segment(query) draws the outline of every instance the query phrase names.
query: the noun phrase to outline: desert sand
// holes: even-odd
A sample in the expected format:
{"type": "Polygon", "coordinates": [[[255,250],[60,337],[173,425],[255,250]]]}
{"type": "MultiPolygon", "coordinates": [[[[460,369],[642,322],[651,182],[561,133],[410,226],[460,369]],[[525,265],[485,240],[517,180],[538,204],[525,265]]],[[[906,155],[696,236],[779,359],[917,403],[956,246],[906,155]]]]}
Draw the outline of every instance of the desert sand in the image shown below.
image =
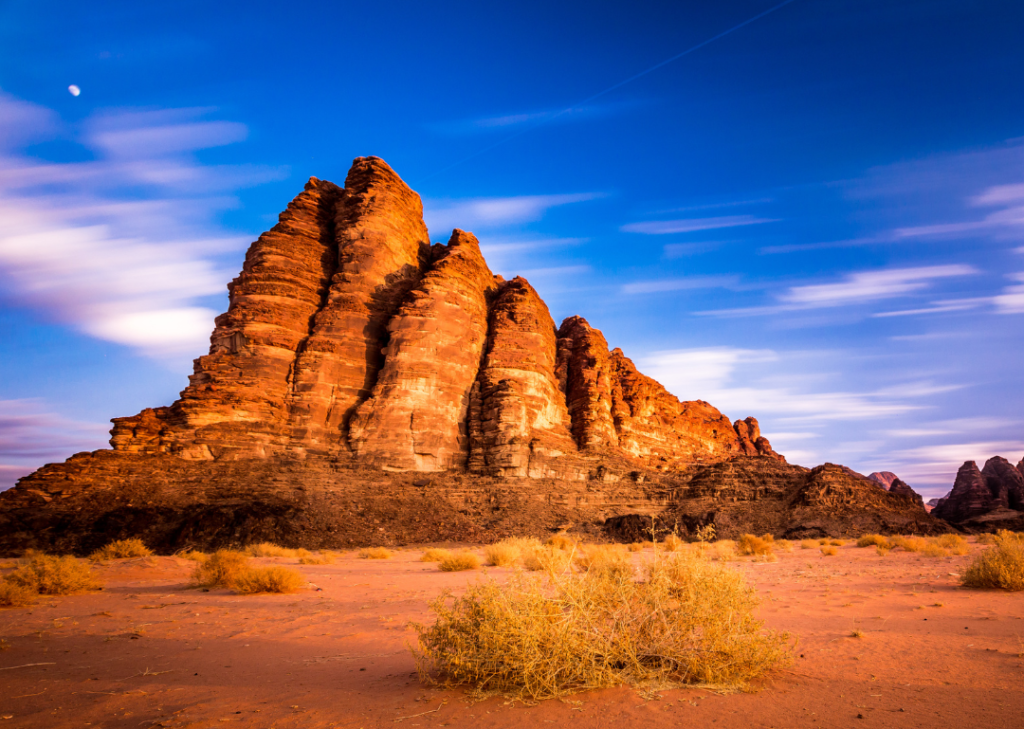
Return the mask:
{"type": "MultiPolygon", "coordinates": [[[[441,573],[435,564],[419,562],[420,549],[397,550],[390,560],[364,560],[349,552],[331,565],[299,565],[291,558],[256,559],[257,563],[294,565],[313,585],[297,594],[240,596],[221,589],[207,592],[186,587],[194,563],[170,556],[115,561],[95,568],[106,585],[101,593],[41,598],[34,607],[0,609],[0,727],[280,727],[542,727],[546,725],[584,727],[908,727],[1020,727],[1024,703],[1024,594],[962,589],[957,582],[960,569],[984,546],[972,544],[972,556],[932,558],[896,550],[885,556],[848,544],[834,557],[797,545],[774,562],[733,561],[762,595],[760,614],[768,627],[789,631],[798,638],[792,665],[773,674],[751,693],[722,694],[698,689],[665,690],[646,697],[627,687],[580,694],[527,707],[496,698],[473,704],[462,691],[427,687],[419,681],[409,646],[416,638],[409,621],[430,621],[428,602],[446,587],[457,592],[473,579],[506,579],[510,569],[489,567],[475,572],[441,573]]],[[[650,559],[649,550],[633,559],[650,559]]]]}

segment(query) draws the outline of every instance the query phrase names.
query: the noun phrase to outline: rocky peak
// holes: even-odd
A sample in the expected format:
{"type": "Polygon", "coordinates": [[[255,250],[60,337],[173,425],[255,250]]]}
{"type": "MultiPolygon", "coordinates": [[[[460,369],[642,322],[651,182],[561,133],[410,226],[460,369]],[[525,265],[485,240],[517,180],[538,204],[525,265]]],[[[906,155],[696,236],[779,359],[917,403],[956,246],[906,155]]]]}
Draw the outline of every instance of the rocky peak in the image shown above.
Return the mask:
{"type": "Polygon", "coordinates": [[[1024,474],[1003,457],[995,456],[988,460],[981,472],[985,479],[988,489],[997,503],[1019,510],[1024,509],[1024,474]]]}
{"type": "Polygon", "coordinates": [[[935,515],[948,521],[957,522],[965,521],[969,518],[987,513],[1000,506],[990,491],[985,479],[974,461],[967,461],[959,468],[952,492],[933,509],[935,515]]]}
{"type": "Polygon", "coordinates": [[[888,491],[891,487],[894,481],[898,480],[898,477],[894,473],[887,471],[883,471],[881,472],[873,472],[867,477],[871,480],[879,484],[888,491]]]}

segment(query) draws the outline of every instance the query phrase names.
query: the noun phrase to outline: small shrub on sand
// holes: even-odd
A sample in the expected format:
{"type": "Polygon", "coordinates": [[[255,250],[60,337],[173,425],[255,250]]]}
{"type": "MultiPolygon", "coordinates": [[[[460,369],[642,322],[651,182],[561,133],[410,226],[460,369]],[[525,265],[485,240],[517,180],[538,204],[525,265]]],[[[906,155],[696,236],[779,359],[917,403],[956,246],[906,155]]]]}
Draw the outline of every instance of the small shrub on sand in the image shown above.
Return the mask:
{"type": "Polygon", "coordinates": [[[876,553],[880,556],[887,556],[891,549],[889,545],[876,545],[876,553]]]}
{"type": "Polygon", "coordinates": [[[486,546],[484,550],[486,561],[488,565],[500,567],[511,566],[515,564],[520,558],[521,550],[517,545],[508,543],[503,541],[486,546]]]}
{"type": "Polygon", "coordinates": [[[929,543],[920,551],[923,556],[935,558],[948,556],[949,552],[937,544],[933,543],[929,543]]]}
{"type": "Polygon", "coordinates": [[[815,540],[806,539],[808,540],[802,540],[800,544],[801,549],[812,549],[819,546],[818,542],[815,540]]]}
{"type": "Polygon", "coordinates": [[[832,546],[841,547],[845,545],[847,543],[843,540],[830,540],[829,543],[832,546]]]}
{"type": "Polygon", "coordinates": [[[28,587],[6,581],[0,583],[0,607],[20,607],[32,604],[37,596],[35,591],[28,587]]]}
{"type": "Polygon", "coordinates": [[[439,563],[439,568],[441,571],[450,572],[472,570],[478,569],[481,565],[480,559],[475,553],[465,550],[459,552],[453,553],[442,559],[439,563]]]}
{"type": "Polygon", "coordinates": [[[232,550],[218,550],[212,554],[205,560],[197,562],[191,580],[191,584],[197,587],[211,588],[216,587],[231,587],[234,580],[243,573],[250,570],[249,559],[243,552],[232,550]]]}
{"type": "Polygon", "coordinates": [[[571,551],[576,546],[577,542],[566,534],[560,533],[550,537],[545,543],[547,546],[564,551],[571,551]]]}
{"type": "Polygon", "coordinates": [[[630,552],[640,552],[644,550],[644,544],[635,542],[626,546],[630,552]]]}
{"type": "Polygon", "coordinates": [[[881,547],[887,549],[891,546],[887,537],[879,534],[868,534],[860,536],[856,543],[856,547],[864,548],[872,546],[881,547]]]}
{"type": "Polygon", "coordinates": [[[291,568],[280,566],[269,566],[265,567],[247,567],[232,577],[229,585],[232,590],[238,594],[281,593],[293,593],[301,589],[307,582],[298,571],[291,568]]]}
{"type": "Polygon", "coordinates": [[[991,545],[996,543],[996,535],[989,533],[985,533],[977,535],[976,544],[991,545]]]}
{"type": "Polygon", "coordinates": [[[970,549],[968,542],[962,536],[955,534],[945,534],[935,538],[934,543],[956,555],[964,555],[969,553],[970,549]]]}
{"type": "Polygon", "coordinates": [[[738,553],[745,556],[750,555],[766,555],[773,552],[772,541],[763,537],[759,537],[749,534],[742,534],[736,542],[736,548],[738,553]]]}
{"type": "Polygon", "coordinates": [[[201,562],[209,559],[209,554],[196,550],[190,550],[190,551],[182,553],[176,556],[192,561],[201,562]]]}
{"type": "Polygon", "coordinates": [[[296,549],[282,547],[273,543],[266,542],[250,545],[246,550],[249,555],[255,557],[280,557],[300,559],[304,557],[309,557],[311,553],[307,550],[302,548],[296,549]]]}
{"type": "Polygon", "coordinates": [[[451,555],[451,551],[443,548],[427,548],[424,552],[419,561],[424,562],[439,562],[451,555]]]}
{"type": "Polygon", "coordinates": [[[542,571],[560,573],[566,571],[570,565],[571,553],[545,546],[538,546],[523,552],[522,561],[524,568],[530,571],[542,571]]]}
{"type": "Polygon", "coordinates": [[[88,558],[92,561],[99,561],[143,557],[147,557],[152,555],[152,551],[138,538],[130,538],[112,542],[101,548],[93,552],[88,558]]]}
{"type": "Polygon", "coordinates": [[[664,538],[661,544],[662,551],[669,552],[679,552],[683,550],[687,547],[687,543],[675,534],[671,533],[664,538]]]}
{"type": "Polygon", "coordinates": [[[890,540],[894,547],[898,547],[908,552],[922,552],[928,547],[929,543],[926,539],[919,537],[897,535],[892,537],[890,540]]]}
{"type": "Polygon", "coordinates": [[[708,545],[703,551],[703,556],[709,560],[718,561],[729,561],[737,558],[736,542],[729,540],[720,540],[708,545]]]}
{"type": "Polygon", "coordinates": [[[319,552],[299,557],[299,563],[306,565],[320,565],[333,564],[336,560],[337,556],[332,553],[326,552],[319,552]]]}
{"type": "Polygon", "coordinates": [[[70,556],[51,556],[36,552],[29,554],[15,570],[4,577],[4,581],[42,595],[67,595],[96,590],[101,586],[88,565],[70,556]]]}
{"type": "Polygon", "coordinates": [[[632,575],[633,569],[632,562],[629,553],[616,546],[608,545],[590,545],[582,548],[576,553],[574,561],[576,566],[579,570],[607,574],[632,575]]]}
{"type": "Polygon", "coordinates": [[[961,582],[966,588],[995,588],[1010,591],[1024,591],[1024,540],[1012,532],[1000,531],[995,537],[995,544],[982,552],[962,573],[961,582]]]}
{"type": "Polygon", "coordinates": [[[382,547],[362,548],[358,554],[359,558],[364,559],[388,559],[392,557],[392,552],[386,548],[382,547]]]}
{"type": "Polygon", "coordinates": [[[643,581],[628,575],[587,572],[554,574],[545,579],[520,573],[504,584],[491,581],[472,584],[461,598],[445,592],[431,604],[437,620],[431,626],[416,626],[420,644],[415,652],[420,673],[429,681],[432,675],[448,684],[474,684],[476,696],[501,695],[520,700],[542,700],[581,691],[622,685],[666,687],[672,685],[695,684],[740,687],[789,660],[789,636],[762,629],[764,625],[753,616],[758,598],[738,572],[687,555],[675,554],[656,559],[643,581]]]}
{"type": "Polygon", "coordinates": [[[830,545],[822,545],[820,548],[821,554],[825,556],[834,556],[838,554],[838,548],[834,546],[830,545]]]}
{"type": "Polygon", "coordinates": [[[784,539],[780,539],[773,542],[773,547],[781,550],[785,552],[791,552],[793,549],[793,545],[791,541],[784,539]]]}

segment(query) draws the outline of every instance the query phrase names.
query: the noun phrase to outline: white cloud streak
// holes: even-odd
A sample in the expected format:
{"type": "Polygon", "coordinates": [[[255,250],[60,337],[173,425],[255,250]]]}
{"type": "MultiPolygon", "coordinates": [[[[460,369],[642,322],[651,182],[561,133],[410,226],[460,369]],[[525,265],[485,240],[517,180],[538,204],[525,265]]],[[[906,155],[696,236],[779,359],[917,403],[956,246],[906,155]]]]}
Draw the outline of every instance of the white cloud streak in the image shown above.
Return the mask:
{"type": "Polygon", "coordinates": [[[760,218],[749,215],[737,215],[705,218],[694,218],[658,221],[649,221],[626,224],[621,227],[621,231],[651,235],[659,235],[685,233],[698,231],[746,226],[774,222],[778,222],[774,219],[760,218]]]}
{"type": "Polygon", "coordinates": [[[605,196],[601,193],[577,193],[573,194],[535,195],[507,197],[473,198],[454,200],[424,200],[424,216],[432,236],[442,235],[446,236],[455,228],[470,231],[493,229],[504,226],[523,224],[540,220],[549,209],[564,205],[594,200],[605,196]]]}
{"type": "Polygon", "coordinates": [[[622,293],[628,295],[661,293],[688,290],[696,290],[714,288],[729,288],[737,286],[739,282],[739,276],[694,276],[683,278],[636,282],[623,285],[620,289],[622,293]]]}

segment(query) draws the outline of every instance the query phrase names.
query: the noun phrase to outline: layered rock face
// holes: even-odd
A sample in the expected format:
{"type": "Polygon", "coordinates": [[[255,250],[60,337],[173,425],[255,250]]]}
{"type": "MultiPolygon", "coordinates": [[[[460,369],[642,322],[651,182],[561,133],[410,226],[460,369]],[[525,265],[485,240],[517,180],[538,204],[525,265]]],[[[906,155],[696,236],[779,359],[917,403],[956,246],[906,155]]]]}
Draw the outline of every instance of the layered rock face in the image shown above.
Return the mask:
{"type": "Polygon", "coordinates": [[[934,515],[954,523],[976,522],[980,523],[1004,521],[1006,528],[1017,528],[1012,522],[1024,522],[1024,486],[1024,474],[1019,466],[1015,467],[1004,458],[997,456],[988,460],[981,471],[973,461],[966,461],[959,470],[952,491],[937,502],[933,510],[934,515]]]}
{"type": "Polygon", "coordinates": [[[1001,505],[1005,504],[1008,508],[1016,510],[1024,510],[1024,474],[1004,458],[997,456],[988,459],[981,473],[995,501],[1001,505]]]}
{"type": "Polygon", "coordinates": [[[940,501],[933,511],[936,516],[952,522],[963,522],[973,517],[985,514],[999,508],[1004,508],[1008,505],[1005,500],[1001,503],[993,496],[984,477],[974,461],[967,461],[959,468],[953,488],[949,495],[940,501]]]}
{"type": "Polygon", "coordinates": [[[871,480],[879,484],[888,491],[895,480],[899,480],[895,473],[884,471],[882,472],[873,472],[867,477],[871,480]]]}

